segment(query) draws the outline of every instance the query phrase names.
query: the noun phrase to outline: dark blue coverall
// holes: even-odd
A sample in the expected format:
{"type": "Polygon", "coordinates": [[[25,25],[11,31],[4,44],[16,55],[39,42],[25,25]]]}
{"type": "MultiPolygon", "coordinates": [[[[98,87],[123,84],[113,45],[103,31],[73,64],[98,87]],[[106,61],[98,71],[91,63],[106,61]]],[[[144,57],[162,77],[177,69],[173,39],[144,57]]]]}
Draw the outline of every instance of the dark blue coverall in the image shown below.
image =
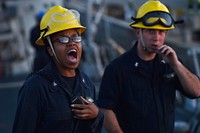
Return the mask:
{"type": "Polygon", "coordinates": [[[78,69],[76,70],[77,74],[77,80],[74,88],[70,90],[67,82],[63,82],[62,77],[58,73],[52,61],[45,68],[41,70],[43,74],[47,74],[51,79],[47,78],[42,75],[38,74],[34,74],[27,79],[22,87],[19,92],[18,99],[18,104],[14,123],[13,128],[13,133],[73,133],[71,132],[80,133],[100,133],[103,122],[103,113],[99,111],[99,113],[96,119],[88,120],[79,120],[77,126],[77,119],[73,119],[73,114],[71,110],[70,104],[71,102],[69,96],[59,85],[65,87],[71,91],[74,95],[86,97],[90,97],[94,100],[96,99],[95,94],[95,88],[93,84],[89,78],[82,72],[78,69]],[[56,83],[51,81],[56,81],[56,83]]]}
{"type": "Polygon", "coordinates": [[[106,67],[100,88],[99,96],[98,98],[97,105],[101,108],[109,109],[113,110],[123,131],[126,133],[172,133],[174,128],[175,102],[175,92],[177,89],[183,92],[179,82],[171,67],[166,63],[157,54],[154,60],[150,61],[144,61],[137,56],[137,47],[136,49],[137,41],[136,44],[128,51],[113,61],[106,67]]]}

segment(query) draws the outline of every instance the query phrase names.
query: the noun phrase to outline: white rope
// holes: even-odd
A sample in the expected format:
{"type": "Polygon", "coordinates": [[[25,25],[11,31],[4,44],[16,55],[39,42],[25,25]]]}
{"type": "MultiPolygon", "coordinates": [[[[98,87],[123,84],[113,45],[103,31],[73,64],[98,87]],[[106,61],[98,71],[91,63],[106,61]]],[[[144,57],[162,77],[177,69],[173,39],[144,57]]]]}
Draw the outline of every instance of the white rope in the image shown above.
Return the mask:
{"type": "Polygon", "coordinates": [[[51,48],[54,55],[58,63],[60,64],[60,62],[57,57],[52,44],[49,36],[47,36],[47,39],[51,48]]]}

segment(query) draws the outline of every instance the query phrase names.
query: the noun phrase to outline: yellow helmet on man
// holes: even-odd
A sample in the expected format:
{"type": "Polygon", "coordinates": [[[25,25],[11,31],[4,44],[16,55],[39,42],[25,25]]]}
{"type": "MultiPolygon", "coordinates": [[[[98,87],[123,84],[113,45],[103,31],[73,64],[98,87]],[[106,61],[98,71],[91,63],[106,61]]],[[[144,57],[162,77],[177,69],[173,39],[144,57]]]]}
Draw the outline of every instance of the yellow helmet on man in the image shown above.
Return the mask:
{"type": "Polygon", "coordinates": [[[86,29],[86,27],[82,26],[80,23],[80,15],[78,11],[74,10],[69,10],[60,6],[54,6],[49,9],[42,18],[41,22],[40,23],[40,32],[41,30],[40,36],[36,42],[37,45],[45,45],[44,42],[44,38],[45,38],[50,35],[57,32],[69,29],[74,29],[74,28],[78,29],[79,34],[82,34],[86,29]]]}
{"type": "Polygon", "coordinates": [[[149,0],[141,6],[138,10],[137,15],[136,13],[136,18],[132,17],[133,21],[130,25],[131,27],[136,28],[142,28],[153,29],[166,30],[173,29],[175,28],[174,23],[174,21],[167,7],[158,0],[149,0]]]}

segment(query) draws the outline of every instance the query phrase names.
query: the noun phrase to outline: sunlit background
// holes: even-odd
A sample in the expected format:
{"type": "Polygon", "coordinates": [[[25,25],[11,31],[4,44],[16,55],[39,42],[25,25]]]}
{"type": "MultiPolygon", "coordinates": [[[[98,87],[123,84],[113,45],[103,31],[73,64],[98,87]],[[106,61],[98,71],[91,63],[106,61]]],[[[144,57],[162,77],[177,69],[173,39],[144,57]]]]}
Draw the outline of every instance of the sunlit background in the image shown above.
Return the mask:
{"type": "MultiPolygon", "coordinates": [[[[79,68],[87,73],[94,82],[98,93],[98,88],[106,65],[112,60],[130,48],[136,40],[134,33],[129,26],[131,20],[131,16],[134,16],[138,8],[145,0],[31,0],[1,0],[0,3],[0,133],[10,133],[12,127],[16,106],[18,90],[22,85],[27,74],[31,73],[33,69],[33,60],[35,56],[35,49],[30,44],[30,30],[36,23],[36,16],[39,12],[48,10],[52,6],[57,5],[61,5],[69,9],[75,9],[80,12],[82,24],[86,26],[88,30],[84,33],[83,48],[83,57],[79,68]]],[[[169,9],[172,15],[175,20],[184,20],[184,23],[176,26],[176,29],[169,31],[166,43],[174,48],[182,61],[191,71],[200,76],[200,0],[161,0],[169,9]]],[[[192,132],[197,129],[199,133],[200,131],[198,128],[200,112],[200,100],[191,100],[184,97],[179,93],[177,92],[175,132],[180,133],[185,133],[192,132]]],[[[107,132],[103,130],[102,132],[107,132]]]]}

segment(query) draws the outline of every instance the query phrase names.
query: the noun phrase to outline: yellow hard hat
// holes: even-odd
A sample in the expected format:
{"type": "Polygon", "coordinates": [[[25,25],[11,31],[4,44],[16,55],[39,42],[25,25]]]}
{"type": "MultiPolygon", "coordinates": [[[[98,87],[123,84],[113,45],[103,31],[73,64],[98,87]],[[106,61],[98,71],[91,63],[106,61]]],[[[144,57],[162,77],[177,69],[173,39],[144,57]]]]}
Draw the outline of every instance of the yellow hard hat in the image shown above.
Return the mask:
{"type": "Polygon", "coordinates": [[[139,9],[136,15],[136,18],[132,17],[133,21],[130,25],[131,27],[136,28],[142,28],[153,29],[166,30],[173,29],[175,28],[174,23],[174,21],[167,7],[159,1],[157,0],[149,0],[143,4],[139,9]]]}
{"type": "Polygon", "coordinates": [[[40,36],[36,42],[37,45],[44,45],[43,39],[48,36],[54,33],[65,30],[70,29],[75,29],[73,28],[79,29],[78,31],[81,35],[86,29],[86,27],[82,26],[80,23],[80,15],[78,11],[74,10],[69,10],[60,6],[53,6],[48,10],[42,18],[41,22],[40,23],[40,36]]]}

